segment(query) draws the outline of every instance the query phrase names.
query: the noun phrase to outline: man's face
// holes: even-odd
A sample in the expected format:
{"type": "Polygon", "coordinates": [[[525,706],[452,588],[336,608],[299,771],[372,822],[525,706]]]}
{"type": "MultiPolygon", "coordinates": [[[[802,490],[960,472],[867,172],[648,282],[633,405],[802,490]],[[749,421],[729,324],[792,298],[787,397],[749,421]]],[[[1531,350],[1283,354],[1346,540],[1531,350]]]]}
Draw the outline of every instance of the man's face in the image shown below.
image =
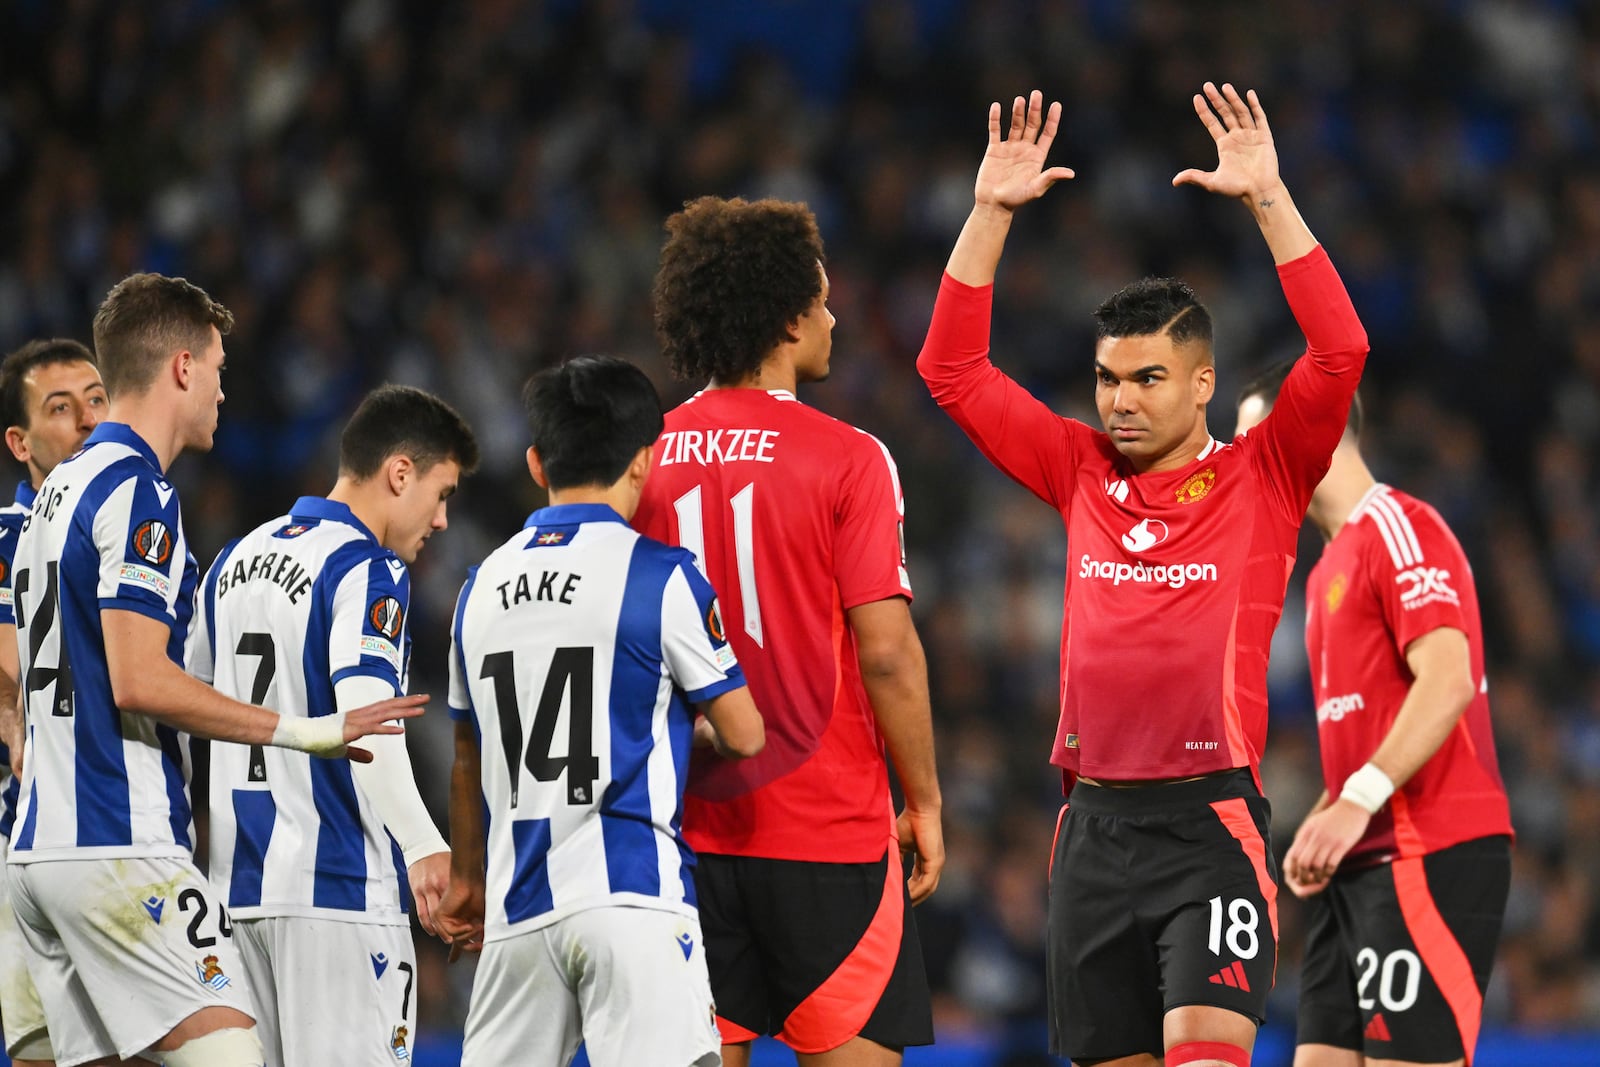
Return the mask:
{"type": "Polygon", "coordinates": [[[798,319],[797,336],[800,342],[795,361],[796,376],[799,382],[825,381],[830,372],[831,346],[831,333],[836,321],[827,305],[831,285],[826,272],[819,263],[818,268],[821,279],[821,290],[812,304],[798,319]]]}
{"type": "Polygon", "coordinates": [[[28,426],[8,428],[6,436],[14,455],[29,466],[31,479],[37,484],[59,463],[77,451],[92,430],[105,416],[108,404],[106,391],[95,366],[82,360],[38,366],[23,377],[23,396],[28,426]]]}
{"type": "Polygon", "coordinates": [[[191,431],[185,447],[207,452],[212,448],[214,436],[218,423],[220,405],[224,399],[221,380],[226,358],[220,333],[213,325],[209,330],[209,341],[204,351],[192,353],[191,372],[191,431]]]}
{"type": "Polygon", "coordinates": [[[447,500],[457,489],[461,468],[456,461],[446,458],[423,471],[413,467],[410,476],[394,501],[384,545],[408,564],[414,562],[427,539],[435,532],[447,528],[447,500]]]}
{"type": "Polygon", "coordinates": [[[1166,334],[1100,339],[1096,349],[1096,405],[1105,429],[1117,450],[1132,462],[1136,470],[1163,469],[1181,464],[1164,462],[1203,425],[1205,408],[1214,388],[1214,371],[1199,344],[1174,345],[1166,334]]]}

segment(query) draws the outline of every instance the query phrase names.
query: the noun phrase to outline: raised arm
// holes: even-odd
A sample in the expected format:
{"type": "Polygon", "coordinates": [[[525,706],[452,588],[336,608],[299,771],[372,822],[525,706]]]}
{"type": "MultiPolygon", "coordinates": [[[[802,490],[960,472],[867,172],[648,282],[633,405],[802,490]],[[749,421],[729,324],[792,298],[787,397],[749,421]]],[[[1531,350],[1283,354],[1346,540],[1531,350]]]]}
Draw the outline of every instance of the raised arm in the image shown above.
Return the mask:
{"type": "Polygon", "coordinates": [[[1173,178],[1173,186],[1192,184],[1217,194],[1241,200],[1255,219],[1278,266],[1308,255],[1318,245],[1281,180],[1276,150],[1268,120],[1255,91],[1250,89],[1243,100],[1231,84],[1225,83],[1220,90],[1209,80],[1193,98],[1194,109],[1217,146],[1218,164],[1213,171],[1186,169],[1173,178]]]}
{"type": "Polygon", "coordinates": [[[1008,137],[1000,139],[1000,103],[990,107],[988,145],[975,182],[975,205],[952,251],[917,367],[933,397],[996,467],[1055,507],[1062,508],[1070,491],[1066,470],[1071,456],[1074,423],[1057,415],[989,362],[992,284],[1015,209],[1043,195],[1055,182],[1073,177],[1071,169],[1043,166],[1058,125],[1062,105],[1053,102],[1046,114],[1041,93],[1035,90],[1026,101],[1018,96],[1013,103],[1008,137]]]}
{"type": "Polygon", "coordinates": [[[991,103],[988,121],[988,144],[974,187],[975,204],[951,254],[946,271],[953,279],[978,288],[992,283],[1014,212],[1018,207],[1043,195],[1055,182],[1072,178],[1075,172],[1065,167],[1043,168],[1046,157],[1057,131],[1061,112],[1061,102],[1053,102],[1045,113],[1041,91],[1034,90],[1026,101],[1020,96],[1013,101],[1008,136],[1002,141],[1000,134],[1001,103],[991,103]]]}

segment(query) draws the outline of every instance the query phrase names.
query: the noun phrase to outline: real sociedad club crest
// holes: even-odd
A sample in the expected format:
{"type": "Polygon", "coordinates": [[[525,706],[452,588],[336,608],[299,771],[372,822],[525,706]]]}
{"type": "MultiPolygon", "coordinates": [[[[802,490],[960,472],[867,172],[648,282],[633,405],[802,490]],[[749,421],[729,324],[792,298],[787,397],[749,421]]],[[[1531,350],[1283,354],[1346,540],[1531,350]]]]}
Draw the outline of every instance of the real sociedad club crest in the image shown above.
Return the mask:
{"type": "Polygon", "coordinates": [[[147,520],[136,526],[131,539],[131,548],[134,554],[146,562],[159,567],[164,565],[171,559],[174,543],[173,533],[162,520],[147,520]]]}
{"type": "Polygon", "coordinates": [[[195,965],[197,978],[200,983],[220,992],[231,983],[231,979],[225,975],[220,966],[219,960],[216,955],[207,955],[195,965]]]}
{"type": "Polygon", "coordinates": [[[408,1029],[404,1024],[395,1026],[392,1031],[390,1043],[390,1049],[397,1060],[404,1061],[409,1060],[410,1054],[407,1044],[409,1033],[408,1029]]]}
{"type": "Polygon", "coordinates": [[[399,601],[394,596],[383,596],[374,601],[369,608],[369,622],[377,632],[392,641],[397,640],[403,625],[403,610],[399,601]]]}

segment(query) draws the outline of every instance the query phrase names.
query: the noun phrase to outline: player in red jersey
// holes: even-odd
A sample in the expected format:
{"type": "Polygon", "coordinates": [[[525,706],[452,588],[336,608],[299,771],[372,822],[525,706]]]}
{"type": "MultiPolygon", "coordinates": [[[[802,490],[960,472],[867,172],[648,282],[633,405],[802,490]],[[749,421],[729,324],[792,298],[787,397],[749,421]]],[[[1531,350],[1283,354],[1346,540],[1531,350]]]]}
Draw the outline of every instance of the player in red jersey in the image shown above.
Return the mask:
{"type": "Polygon", "coordinates": [[[644,534],[693,549],[720,599],[729,638],[767,725],[766,751],[738,764],[709,758],[691,767],[683,833],[700,857],[695,880],[726,1065],[744,1067],[753,1037],[773,1032],[810,1064],[858,1067],[899,1064],[903,1046],[932,1043],[931,1006],[910,907],[935,890],[944,859],[925,660],[909,611],[911,590],[903,556],[903,504],[894,460],[875,437],[800,403],[795,385],[828,377],[832,325],[821,239],[811,213],[803,204],[704,198],[671,217],[654,291],[658,336],[676,376],[708,385],[668,415],[634,524],[644,534]],[[907,800],[897,825],[888,785],[885,747],[907,800]],[[902,878],[902,851],[915,857],[908,883],[902,878]]]}
{"type": "MultiPolygon", "coordinates": [[[[1329,542],[1307,581],[1307,642],[1312,671],[1325,790],[1285,856],[1284,872],[1291,891],[1313,900],[1299,1008],[1296,1067],[1358,1067],[1363,1063],[1470,1063],[1509,889],[1511,822],[1491,729],[1480,617],[1473,574],[1461,547],[1433,507],[1376,481],[1359,452],[1360,408],[1356,404],[1328,473],[1312,495],[1308,515],[1329,542]]],[[[1288,366],[1279,364],[1249,383],[1240,394],[1239,433],[1257,425],[1273,407],[1288,366]]]]}
{"type": "Polygon", "coordinates": [[[1105,432],[1057,415],[988,360],[992,283],[1015,210],[1073,172],[1043,165],[1059,121],[1059,102],[1045,114],[1041,93],[1013,102],[1009,135],[1001,138],[999,103],[990,107],[988,148],[975,183],[975,206],[952,252],[918,366],[934,397],[995,465],[1061,512],[1069,539],[1062,645],[1061,719],[1052,757],[1070,786],[1052,859],[1047,954],[1053,1048],[1083,1063],[1247,1064],[1276,964],[1276,882],[1257,770],[1266,730],[1266,664],[1306,504],[1329,463],[1364,363],[1367,339],[1344,288],[1281,183],[1271,131],[1258,99],[1207,83],[1193,105],[1218,147],[1216,170],[1185,170],[1173,179],[1242,201],[1261,229],[1309,348],[1285,381],[1278,407],[1256,432],[1229,445],[1211,439],[1204,416],[1215,387],[1210,317],[1187,285],[1154,278],[1120,290],[1097,309],[1096,401],[1105,432]]]}

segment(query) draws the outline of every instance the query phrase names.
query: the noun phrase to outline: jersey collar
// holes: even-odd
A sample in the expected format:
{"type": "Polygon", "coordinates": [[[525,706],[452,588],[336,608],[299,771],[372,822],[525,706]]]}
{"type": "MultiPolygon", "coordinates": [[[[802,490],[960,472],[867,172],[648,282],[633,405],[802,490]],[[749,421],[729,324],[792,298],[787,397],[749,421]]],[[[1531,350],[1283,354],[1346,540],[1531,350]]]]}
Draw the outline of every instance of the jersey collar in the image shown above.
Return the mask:
{"type": "Polygon", "coordinates": [[[1387,484],[1379,482],[1370,487],[1363,495],[1347,517],[1346,522],[1348,524],[1359,520],[1374,497],[1388,489],[1387,484]]]}
{"type": "Polygon", "coordinates": [[[127,424],[112,422],[100,422],[86,439],[84,447],[98,443],[107,442],[122,444],[138,452],[160,474],[164,476],[164,472],[156,455],[150,445],[135,431],[127,424]]]}
{"type": "Polygon", "coordinates": [[[33,507],[37,493],[29,480],[23,480],[18,483],[15,496],[16,504],[29,509],[33,507]]]}
{"type": "Polygon", "coordinates": [[[614,522],[627,525],[627,521],[608,504],[567,504],[544,507],[533,512],[525,522],[524,529],[540,526],[573,526],[589,522],[614,522]]]}
{"type": "Polygon", "coordinates": [[[290,515],[291,519],[307,519],[338,522],[354,527],[375,542],[379,541],[372,532],[361,520],[357,518],[347,504],[313,496],[305,496],[298,499],[291,508],[290,515]]]}

